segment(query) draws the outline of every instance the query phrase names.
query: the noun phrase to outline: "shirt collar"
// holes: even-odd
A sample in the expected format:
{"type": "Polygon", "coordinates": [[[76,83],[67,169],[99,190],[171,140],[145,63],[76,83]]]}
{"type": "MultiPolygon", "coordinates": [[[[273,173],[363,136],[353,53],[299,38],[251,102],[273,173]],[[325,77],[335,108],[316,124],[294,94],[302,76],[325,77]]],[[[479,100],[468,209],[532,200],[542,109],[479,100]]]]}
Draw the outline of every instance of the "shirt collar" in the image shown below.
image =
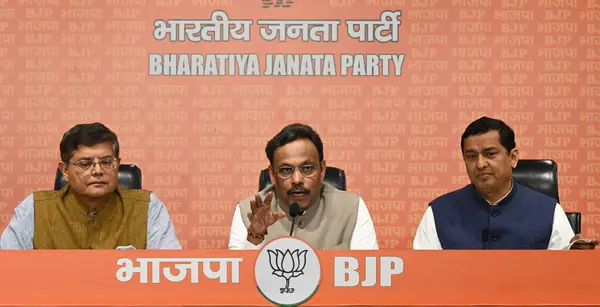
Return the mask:
{"type": "Polygon", "coordinates": [[[487,203],[493,206],[494,206],[498,204],[503,200],[512,192],[514,185],[514,181],[511,176],[511,187],[507,193],[502,197],[496,201],[496,202],[492,204],[488,201],[486,200],[487,203]]]}
{"type": "Polygon", "coordinates": [[[117,187],[107,202],[103,204],[98,207],[96,207],[94,211],[90,212],[89,209],[78,200],[71,190],[71,186],[68,182],[60,191],[59,189],[59,195],[63,201],[76,204],[79,212],[85,215],[91,215],[95,216],[104,212],[110,212],[114,206],[117,200],[117,198],[121,198],[123,191],[123,187],[117,185],[117,187]]]}

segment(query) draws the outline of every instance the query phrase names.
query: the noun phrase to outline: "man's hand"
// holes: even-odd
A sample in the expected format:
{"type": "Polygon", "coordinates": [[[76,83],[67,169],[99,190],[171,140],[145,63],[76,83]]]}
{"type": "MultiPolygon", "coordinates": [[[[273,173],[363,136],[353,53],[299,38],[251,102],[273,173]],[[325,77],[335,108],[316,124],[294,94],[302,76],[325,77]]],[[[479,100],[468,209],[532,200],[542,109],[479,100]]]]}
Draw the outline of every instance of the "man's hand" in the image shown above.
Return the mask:
{"type": "Polygon", "coordinates": [[[595,246],[599,245],[600,241],[597,239],[592,239],[584,238],[581,234],[577,234],[571,239],[570,243],[572,243],[576,241],[576,240],[580,240],[583,242],[578,242],[573,244],[570,249],[588,250],[592,250],[595,249],[595,246]]]}
{"type": "MultiPolygon", "coordinates": [[[[247,214],[250,221],[249,230],[254,234],[260,236],[264,235],[269,227],[275,223],[278,220],[286,217],[286,212],[273,212],[271,209],[271,201],[274,194],[270,191],[266,196],[264,200],[261,199],[259,194],[256,194],[254,200],[250,200],[251,212],[247,214]]],[[[261,243],[263,239],[257,239],[250,236],[248,236],[248,241],[256,245],[261,243]]]]}

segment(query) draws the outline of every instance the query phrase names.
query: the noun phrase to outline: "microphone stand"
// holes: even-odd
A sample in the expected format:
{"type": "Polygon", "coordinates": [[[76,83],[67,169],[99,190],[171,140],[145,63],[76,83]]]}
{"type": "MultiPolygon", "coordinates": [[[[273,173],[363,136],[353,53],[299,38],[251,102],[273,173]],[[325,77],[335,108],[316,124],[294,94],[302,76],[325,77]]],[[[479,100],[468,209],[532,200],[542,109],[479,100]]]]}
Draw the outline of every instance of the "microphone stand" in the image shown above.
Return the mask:
{"type": "Polygon", "coordinates": [[[296,218],[296,217],[295,215],[292,219],[292,225],[290,231],[290,236],[292,236],[293,230],[295,224],[296,218]]]}
{"type": "Polygon", "coordinates": [[[289,214],[292,218],[292,223],[290,231],[290,235],[291,237],[293,233],[293,229],[300,209],[299,204],[295,202],[291,204],[289,208],[289,214]]]}
{"type": "Polygon", "coordinates": [[[489,230],[487,229],[483,229],[482,228],[481,233],[482,248],[483,250],[487,249],[487,245],[489,233],[489,230]]]}

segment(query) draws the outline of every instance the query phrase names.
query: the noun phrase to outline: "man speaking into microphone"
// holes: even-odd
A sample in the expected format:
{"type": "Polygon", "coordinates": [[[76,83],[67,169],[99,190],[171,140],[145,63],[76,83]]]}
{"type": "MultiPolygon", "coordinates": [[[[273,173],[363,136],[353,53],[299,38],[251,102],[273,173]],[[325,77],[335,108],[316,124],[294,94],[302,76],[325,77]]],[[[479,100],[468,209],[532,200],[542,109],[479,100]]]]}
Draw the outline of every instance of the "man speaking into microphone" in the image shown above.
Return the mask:
{"type": "Polygon", "coordinates": [[[265,150],[269,163],[269,175],[272,183],[256,195],[247,197],[239,201],[234,213],[229,240],[229,249],[236,250],[258,249],[267,242],[279,237],[292,235],[304,240],[315,249],[337,249],[370,250],[378,249],[375,229],[368,210],[362,198],[356,194],[339,190],[323,181],[326,168],[323,152],[323,144],[319,136],[311,127],[301,124],[292,124],[285,127],[267,143],[265,150]]]}

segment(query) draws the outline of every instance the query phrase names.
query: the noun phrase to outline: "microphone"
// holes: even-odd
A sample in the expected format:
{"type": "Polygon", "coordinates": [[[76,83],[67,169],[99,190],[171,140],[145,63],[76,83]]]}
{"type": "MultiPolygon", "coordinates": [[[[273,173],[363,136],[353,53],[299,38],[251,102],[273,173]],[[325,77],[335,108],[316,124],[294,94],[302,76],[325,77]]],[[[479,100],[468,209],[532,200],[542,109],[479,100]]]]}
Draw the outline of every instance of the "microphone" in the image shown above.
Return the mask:
{"type": "Polygon", "coordinates": [[[298,203],[294,202],[290,205],[289,210],[289,214],[292,218],[292,224],[290,232],[290,236],[292,236],[294,226],[296,219],[297,215],[298,216],[300,208],[298,203]]]}
{"type": "Polygon", "coordinates": [[[487,245],[489,233],[489,229],[483,229],[482,228],[481,233],[482,249],[487,249],[487,245]]]}

